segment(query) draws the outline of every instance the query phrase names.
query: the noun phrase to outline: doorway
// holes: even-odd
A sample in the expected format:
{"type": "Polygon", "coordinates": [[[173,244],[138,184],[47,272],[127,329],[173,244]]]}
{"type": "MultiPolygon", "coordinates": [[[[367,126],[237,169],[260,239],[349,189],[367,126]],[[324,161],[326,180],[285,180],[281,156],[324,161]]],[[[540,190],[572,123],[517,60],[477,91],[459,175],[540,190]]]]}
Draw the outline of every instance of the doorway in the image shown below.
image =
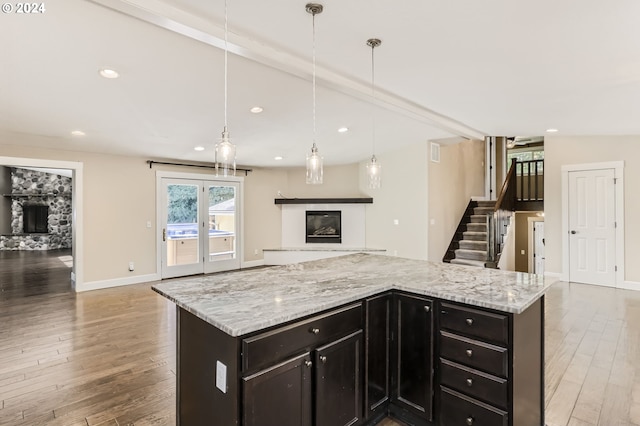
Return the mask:
{"type": "Polygon", "coordinates": [[[529,246],[528,267],[528,272],[536,274],[544,275],[545,265],[545,252],[544,248],[545,244],[544,229],[544,219],[541,215],[537,217],[528,217],[528,242],[529,246]]]}
{"type": "Polygon", "coordinates": [[[158,211],[160,215],[160,247],[161,278],[167,278],[240,269],[241,259],[241,246],[242,180],[235,178],[216,179],[206,175],[198,179],[182,177],[159,177],[160,193],[158,211]]]}
{"type": "Polygon", "coordinates": [[[71,199],[71,203],[72,215],[74,219],[71,223],[71,248],[70,253],[65,253],[61,258],[69,273],[68,290],[75,290],[81,289],[84,283],[83,256],[83,199],[82,195],[83,187],[83,163],[79,162],[13,157],[0,157],[0,164],[7,167],[26,168],[51,169],[51,173],[63,170],[70,171],[72,180],[71,199]]]}
{"type": "Polygon", "coordinates": [[[614,287],[623,285],[624,277],[624,253],[623,236],[624,220],[622,203],[623,195],[623,162],[615,162],[567,166],[562,167],[563,195],[563,278],[568,281],[614,287]]]}

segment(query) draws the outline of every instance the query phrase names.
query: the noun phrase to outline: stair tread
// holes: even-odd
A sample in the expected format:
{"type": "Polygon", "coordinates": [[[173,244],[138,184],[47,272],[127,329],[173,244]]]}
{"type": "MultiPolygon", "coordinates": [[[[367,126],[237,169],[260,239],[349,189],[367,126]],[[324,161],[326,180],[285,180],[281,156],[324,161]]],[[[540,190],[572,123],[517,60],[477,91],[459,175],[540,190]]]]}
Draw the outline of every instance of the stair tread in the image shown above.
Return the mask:
{"type": "Polygon", "coordinates": [[[466,266],[467,266],[479,267],[484,268],[485,261],[468,260],[464,259],[457,259],[453,258],[455,259],[451,259],[450,263],[455,264],[466,266]]]}
{"type": "Polygon", "coordinates": [[[487,251],[488,250],[483,250],[465,249],[456,249],[455,252],[470,253],[476,254],[485,253],[486,255],[487,251]]]}

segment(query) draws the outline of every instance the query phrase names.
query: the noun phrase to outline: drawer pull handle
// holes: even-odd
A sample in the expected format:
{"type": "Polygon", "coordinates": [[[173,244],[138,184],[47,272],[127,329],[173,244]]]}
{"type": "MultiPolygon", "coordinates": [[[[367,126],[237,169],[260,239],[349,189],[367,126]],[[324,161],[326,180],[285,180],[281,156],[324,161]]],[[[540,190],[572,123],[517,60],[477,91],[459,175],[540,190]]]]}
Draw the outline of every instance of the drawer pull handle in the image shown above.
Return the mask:
{"type": "Polygon", "coordinates": [[[430,307],[428,306],[424,306],[424,308],[426,312],[430,312],[430,307]]]}
{"type": "Polygon", "coordinates": [[[473,384],[473,379],[471,378],[467,378],[466,380],[467,386],[471,387],[473,384]]]}
{"type": "Polygon", "coordinates": [[[319,335],[320,329],[318,328],[312,328],[311,327],[310,332],[317,335],[318,333],[319,335]]]}
{"type": "Polygon", "coordinates": [[[304,362],[305,366],[310,368],[312,366],[312,362],[309,360],[305,360],[304,362]]]}
{"type": "Polygon", "coordinates": [[[473,425],[474,421],[473,417],[469,416],[466,420],[466,424],[469,426],[473,425]]]}
{"type": "Polygon", "coordinates": [[[474,321],[472,318],[467,318],[466,321],[467,325],[469,326],[473,325],[474,321]]]}
{"type": "Polygon", "coordinates": [[[320,356],[320,358],[319,358],[322,363],[325,364],[327,360],[327,357],[325,356],[320,356]]]}
{"type": "Polygon", "coordinates": [[[466,354],[468,357],[472,357],[473,353],[474,352],[470,349],[468,349],[466,350],[466,354]]]}

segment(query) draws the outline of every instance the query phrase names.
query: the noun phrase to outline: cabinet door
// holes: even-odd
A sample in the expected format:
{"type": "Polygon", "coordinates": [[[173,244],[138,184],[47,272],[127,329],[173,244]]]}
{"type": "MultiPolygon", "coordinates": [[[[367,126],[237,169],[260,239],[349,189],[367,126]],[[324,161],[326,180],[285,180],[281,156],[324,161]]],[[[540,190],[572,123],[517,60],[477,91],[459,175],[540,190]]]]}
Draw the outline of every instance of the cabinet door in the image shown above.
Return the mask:
{"type": "Polygon", "coordinates": [[[425,419],[432,421],[433,415],[433,302],[426,298],[402,295],[397,295],[395,304],[397,321],[395,325],[395,356],[396,366],[393,395],[395,404],[404,408],[425,419]]]}
{"type": "Polygon", "coordinates": [[[342,426],[351,425],[359,421],[362,417],[362,379],[363,375],[362,364],[363,357],[362,350],[363,344],[361,330],[339,340],[318,348],[315,354],[316,376],[316,393],[315,426],[342,426]]]}
{"type": "Polygon", "coordinates": [[[243,426],[311,426],[311,368],[312,364],[309,352],[302,355],[256,373],[243,379],[243,426]]]}
{"type": "Polygon", "coordinates": [[[390,395],[390,326],[391,295],[383,295],[366,300],[366,361],[366,385],[365,402],[366,416],[388,400],[390,395]]]}

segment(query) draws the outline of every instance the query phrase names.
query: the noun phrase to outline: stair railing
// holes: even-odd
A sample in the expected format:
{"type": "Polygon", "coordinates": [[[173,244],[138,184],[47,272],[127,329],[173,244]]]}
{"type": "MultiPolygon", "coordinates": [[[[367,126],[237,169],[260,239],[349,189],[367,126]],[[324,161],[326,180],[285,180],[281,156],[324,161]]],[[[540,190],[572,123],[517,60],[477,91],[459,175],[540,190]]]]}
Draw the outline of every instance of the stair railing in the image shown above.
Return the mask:
{"type": "Polygon", "coordinates": [[[487,266],[497,267],[504,244],[505,237],[511,217],[516,208],[517,194],[517,177],[516,168],[517,160],[512,158],[512,162],[494,208],[493,214],[487,215],[487,236],[488,258],[487,266]]]}

